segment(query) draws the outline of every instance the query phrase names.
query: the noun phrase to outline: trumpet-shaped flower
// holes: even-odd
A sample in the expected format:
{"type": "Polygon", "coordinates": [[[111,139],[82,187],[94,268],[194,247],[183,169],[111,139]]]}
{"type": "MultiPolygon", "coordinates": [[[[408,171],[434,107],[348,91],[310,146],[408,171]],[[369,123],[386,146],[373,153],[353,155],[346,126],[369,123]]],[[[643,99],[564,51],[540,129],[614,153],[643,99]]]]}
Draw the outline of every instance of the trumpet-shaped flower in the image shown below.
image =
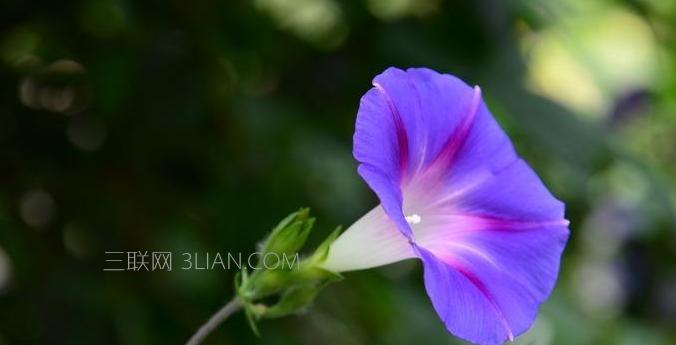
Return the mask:
{"type": "Polygon", "coordinates": [[[423,68],[404,70],[389,68],[373,80],[373,87],[361,99],[354,137],[354,155],[359,163],[358,172],[380,199],[381,203],[344,232],[331,246],[324,267],[337,272],[370,268],[416,257],[423,262],[425,288],[435,310],[450,332],[457,336],[478,344],[500,344],[526,331],[534,321],[538,307],[549,295],[557,278],[560,258],[568,237],[568,221],[564,219],[564,205],[552,196],[534,172],[515,152],[509,139],[496,122],[482,100],[480,88],[470,87],[458,78],[423,68]]]}

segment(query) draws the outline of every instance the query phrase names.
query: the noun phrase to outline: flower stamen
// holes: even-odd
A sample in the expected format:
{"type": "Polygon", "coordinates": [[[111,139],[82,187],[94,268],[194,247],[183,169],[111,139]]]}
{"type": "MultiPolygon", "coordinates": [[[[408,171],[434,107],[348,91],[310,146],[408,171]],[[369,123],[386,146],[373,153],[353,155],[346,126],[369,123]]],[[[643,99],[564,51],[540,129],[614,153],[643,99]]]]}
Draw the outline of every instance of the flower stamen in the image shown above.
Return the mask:
{"type": "Polygon", "coordinates": [[[411,225],[418,224],[421,222],[422,218],[417,214],[413,214],[409,216],[404,217],[406,218],[404,219],[411,225]]]}

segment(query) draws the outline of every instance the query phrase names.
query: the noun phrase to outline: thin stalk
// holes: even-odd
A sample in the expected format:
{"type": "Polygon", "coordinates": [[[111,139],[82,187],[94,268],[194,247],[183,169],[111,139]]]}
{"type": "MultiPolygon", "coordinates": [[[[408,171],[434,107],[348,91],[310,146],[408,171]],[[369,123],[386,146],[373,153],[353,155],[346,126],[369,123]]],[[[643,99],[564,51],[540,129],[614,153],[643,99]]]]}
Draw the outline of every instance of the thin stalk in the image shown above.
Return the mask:
{"type": "Polygon", "coordinates": [[[200,327],[197,331],[188,341],[185,345],[196,345],[201,344],[204,339],[217,327],[231,315],[243,307],[241,303],[236,297],[226,304],[220,309],[204,324],[200,327]]]}

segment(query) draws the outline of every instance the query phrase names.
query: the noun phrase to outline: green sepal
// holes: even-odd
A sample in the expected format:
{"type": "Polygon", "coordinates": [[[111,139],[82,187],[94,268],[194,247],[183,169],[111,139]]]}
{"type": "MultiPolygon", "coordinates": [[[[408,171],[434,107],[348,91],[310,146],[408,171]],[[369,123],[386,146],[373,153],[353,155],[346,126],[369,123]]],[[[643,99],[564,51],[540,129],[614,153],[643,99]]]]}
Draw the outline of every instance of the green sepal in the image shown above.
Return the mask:
{"type": "Polygon", "coordinates": [[[319,292],[326,284],[311,284],[292,287],[286,290],[282,293],[278,302],[272,306],[267,308],[261,316],[265,318],[275,318],[301,312],[309,305],[312,303],[319,292]]]}
{"type": "Polygon", "coordinates": [[[300,210],[291,214],[285,218],[275,227],[267,238],[263,243],[260,248],[261,257],[258,263],[258,268],[262,267],[264,255],[268,253],[273,253],[281,255],[292,255],[297,253],[305,244],[314,224],[315,218],[310,217],[309,208],[301,208],[300,210]]]}
{"type": "Polygon", "coordinates": [[[317,248],[311,257],[308,259],[313,265],[318,266],[324,262],[328,256],[331,245],[341,233],[342,227],[338,226],[317,248]]]}
{"type": "Polygon", "coordinates": [[[297,276],[288,271],[274,270],[260,270],[254,272],[248,282],[250,282],[244,292],[244,293],[248,299],[253,300],[264,298],[282,291],[287,286],[292,285],[293,281],[298,278],[297,276]]]}
{"type": "Polygon", "coordinates": [[[326,280],[332,282],[336,282],[340,281],[344,278],[340,273],[327,270],[323,268],[314,266],[315,267],[310,267],[306,269],[301,269],[303,276],[313,279],[322,280],[326,280]]]}
{"type": "Polygon", "coordinates": [[[246,303],[244,305],[244,309],[247,321],[248,324],[252,331],[256,336],[260,337],[260,333],[259,331],[256,323],[258,318],[254,310],[254,306],[250,304],[246,303]]]}

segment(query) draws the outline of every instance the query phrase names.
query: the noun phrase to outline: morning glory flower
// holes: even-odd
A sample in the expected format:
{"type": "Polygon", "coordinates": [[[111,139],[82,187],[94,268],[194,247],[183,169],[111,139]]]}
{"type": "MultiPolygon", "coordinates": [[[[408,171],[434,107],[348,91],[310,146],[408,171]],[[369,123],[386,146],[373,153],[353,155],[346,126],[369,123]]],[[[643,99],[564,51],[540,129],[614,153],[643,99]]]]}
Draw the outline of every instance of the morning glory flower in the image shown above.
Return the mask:
{"type": "Polygon", "coordinates": [[[550,294],[557,278],[561,254],[569,237],[568,221],[564,219],[564,205],[551,194],[530,167],[516,153],[509,139],[497,123],[482,100],[480,87],[472,88],[458,78],[423,68],[400,69],[390,68],[373,79],[373,87],[362,97],[357,117],[353,153],[359,163],[358,172],[382,202],[350,227],[331,244],[324,268],[337,272],[365,269],[412,258],[421,259],[423,266],[425,288],[434,308],[449,331],[460,338],[482,345],[500,344],[526,331],[534,321],[538,307],[550,294]]]}

